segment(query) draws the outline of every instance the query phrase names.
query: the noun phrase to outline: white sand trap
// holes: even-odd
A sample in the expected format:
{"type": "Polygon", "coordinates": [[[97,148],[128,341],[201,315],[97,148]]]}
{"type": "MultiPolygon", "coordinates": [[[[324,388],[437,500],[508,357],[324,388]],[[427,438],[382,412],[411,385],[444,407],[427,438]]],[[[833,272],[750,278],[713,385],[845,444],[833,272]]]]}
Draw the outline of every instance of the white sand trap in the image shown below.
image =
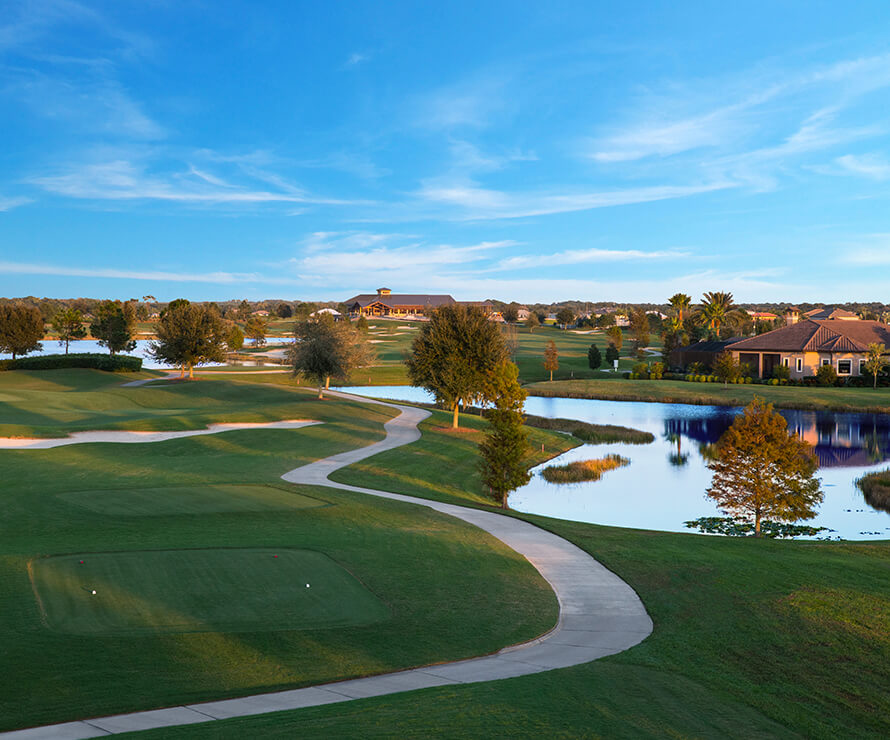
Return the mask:
{"type": "Polygon", "coordinates": [[[389,340],[370,339],[372,340],[368,340],[368,343],[376,344],[377,343],[390,343],[389,340]]]}
{"type": "Polygon", "coordinates": [[[48,449],[68,445],[86,443],[148,443],[195,436],[214,434],[228,431],[248,429],[296,429],[323,422],[307,420],[286,420],[277,422],[243,423],[225,423],[211,424],[206,429],[165,432],[121,431],[100,431],[76,432],[65,438],[0,438],[0,449],[48,449]]]}

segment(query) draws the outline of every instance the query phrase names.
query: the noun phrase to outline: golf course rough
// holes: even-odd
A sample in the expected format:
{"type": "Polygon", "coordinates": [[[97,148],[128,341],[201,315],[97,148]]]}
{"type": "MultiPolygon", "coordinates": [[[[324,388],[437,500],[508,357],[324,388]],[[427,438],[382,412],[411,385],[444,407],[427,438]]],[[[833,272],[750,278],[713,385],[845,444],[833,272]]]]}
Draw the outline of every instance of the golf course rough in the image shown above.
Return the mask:
{"type": "Polygon", "coordinates": [[[212,549],[111,552],[54,556],[32,560],[30,569],[36,596],[47,626],[55,631],[78,635],[301,630],[366,625],[389,619],[390,609],[346,570],[321,552],[291,549],[230,548],[212,549]]]}

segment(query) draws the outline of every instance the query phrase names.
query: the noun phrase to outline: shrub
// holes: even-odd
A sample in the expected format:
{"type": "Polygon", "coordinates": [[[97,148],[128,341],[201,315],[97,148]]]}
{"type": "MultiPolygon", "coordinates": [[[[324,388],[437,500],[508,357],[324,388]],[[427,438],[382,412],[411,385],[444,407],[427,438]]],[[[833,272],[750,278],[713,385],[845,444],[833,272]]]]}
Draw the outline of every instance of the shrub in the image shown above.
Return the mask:
{"type": "Polygon", "coordinates": [[[790,379],[790,367],[783,365],[776,365],[773,369],[772,374],[772,378],[779,380],[784,380],[786,381],[790,379]]]}
{"type": "Polygon", "coordinates": [[[838,378],[837,373],[833,366],[829,364],[819,366],[816,375],[816,381],[819,386],[830,386],[835,384],[838,378]]]}
{"type": "Polygon", "coordinates": [[[649,366],[645,363],[636,363],[632,369],[632,376],[645,379],[649,377],[649,366]]]}
{"type": "Polygon", "coordinates": [[[664,367],[663,363],[659,362],[653,362],[649,369],[649,375],[650,379],[662,379],[664,375],[664,367]]]}
{"type": "Polygon", "coordinates": [[[46,370],[70,368],[83,368],[107,371],[115,371],[138,372],[142,367],[142,358],[125,355],[112,355],[93,353],[74,353],[66,355],[59,354],[20,358],[15,360],[0,360],[0,371],[11,370],[46,370]]]}

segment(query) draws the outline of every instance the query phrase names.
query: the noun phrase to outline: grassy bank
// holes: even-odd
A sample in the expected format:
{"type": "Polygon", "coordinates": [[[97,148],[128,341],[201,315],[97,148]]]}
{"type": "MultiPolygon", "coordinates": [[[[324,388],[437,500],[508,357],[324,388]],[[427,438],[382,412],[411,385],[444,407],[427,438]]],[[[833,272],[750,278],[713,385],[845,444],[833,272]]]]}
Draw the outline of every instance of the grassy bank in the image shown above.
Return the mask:
{"type": "Polygon", "coordinates": [[[487,534],[458,520],[418,507],[335,490],[285,484],[278,476],[296,466],[381,439],[390,409],[342,400],[319,402],[301,389],[239,380],[176,383],[156,388],[119,388],[120,378],[94,371],[70,372],[0,375],[5,430],[55,436],[84,428],[181,429],[229,420],[317,419],[323,424],[296,430],[248,430],[141,445],[85,444],[46,450],[0,450],[2,517],[0,521],[0,631],[4,670],[0,685],[0,730],[126,711],[275,690],[487,653],[547,631],[557,617],[554,593],[528,562],[487,534]]]}
{"type": "MultiPolygon", "coordinates": [[[[493,683],[446,688],[142,734],[146,738],[213,738],[223,736],[378,738],[432,736],[472,738],[605,737],[864,738],[890,735],[890,622],[890,543],[781,542],[630,530],[518,515],[573,541],[635,587],[656,624],[650,638],[629,651],[586,665],[493,683]]],[[[473,483],[454,474],[473,463],[472,440],[438,429],[434,423],[424,426],[424,438],[403,461],[389,452],[386,466],[370,461],[337,474],[347,482],[468,503],[463,489],[473,483]]]]}
{"type": "Polygon", "coordinates": [[[526,424],[535,427],[568,433],[580,440],[593,444],[621,443],[638,444],[648,444],[654,441],[654,435],[649,432],[634,429],[617,425],[601,425],[577,420],[543,417],[532,415],[526,415],[526,424]]]}
{"type": "Polygon", "coordinates": [[[780,408],[829,411],[890,413],[890,388],[818,388],[756,385],[732,385],[693,383],[681,381],[659,381],[614,379],[606,380],[592,379],[533,383],[527,386],[530,395],[609,400],[693,404],[698,405],[745,406],[756,396],[763,398],[780,408]]]}

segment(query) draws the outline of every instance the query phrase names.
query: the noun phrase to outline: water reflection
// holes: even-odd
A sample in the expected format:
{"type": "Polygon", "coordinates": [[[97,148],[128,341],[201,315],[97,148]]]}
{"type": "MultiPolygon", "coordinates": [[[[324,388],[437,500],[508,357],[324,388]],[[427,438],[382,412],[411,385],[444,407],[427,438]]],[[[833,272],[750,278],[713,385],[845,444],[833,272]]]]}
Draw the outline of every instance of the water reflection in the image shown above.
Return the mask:
{"type": "MultiPolygon", "coordinates": [[[[655,443],[640,446],[619,444],[578,447],[553,462],[565,463],[615,453],[631,459],[631,465],[605,474],[599,482],[568,485],[548,484],[535,469],[531,482],[511,495],[509,505],[519,510],[573,520],[629,527],[687,532],[682,522],[704,516],[717,516],[721,514],[703,494],[710,484],[711,472],[706,466],[713,457],[715,443],[741,409],[721,407],[529,397],[525,406],[529,414],[632,427],[654,433],[655,443]]],[[[885,468],[890,457],[890,418],[884,415],[781,410],[789,428],[815,446],[825,498],[816,519],[807,523],[835,530],[835,535],[848,539],[890,538],[890,514],[878,506],[869,506],[854,481],[866,473],[885,468]]],[[[343,389],[368,396],[410,401],[429,401],[429,396],[423,390],[404,386],[343,389]]]]}

